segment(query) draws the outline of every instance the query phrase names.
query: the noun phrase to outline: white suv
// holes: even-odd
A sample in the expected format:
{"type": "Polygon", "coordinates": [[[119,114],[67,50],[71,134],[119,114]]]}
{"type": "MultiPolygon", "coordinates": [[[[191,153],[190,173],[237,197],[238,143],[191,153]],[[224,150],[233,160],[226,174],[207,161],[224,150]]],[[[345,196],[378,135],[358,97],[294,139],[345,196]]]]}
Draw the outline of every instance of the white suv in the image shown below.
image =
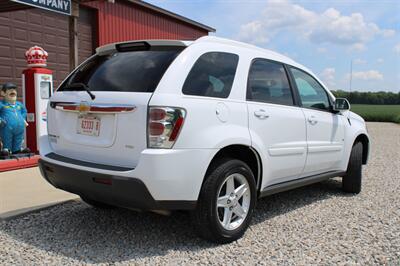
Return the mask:
{"type": "Polygon", "coordinates": [[[280,54],[242,43],[214,37],[203,37],[193,42],[156,40],[135,41],[113,44],[98,48],[95,55],[89,58],[68,76],[51,98],[48,109],[48,135],[40,138],[40,168],[45,179],[55,187],[80,195],[85,202],[98,207],[117,206],[134,209],[155,210],[190,210],[197,230],[201,236],[212,241],[223,243],[235,240],[242,236],[249,224],[257,199],[275,193],[335,177],[343,177],[343,188],[345,192],[359,193],[361,188],[361,167],[368,161],[369,139],[363,119],[349,110],[349,103],[344,99],[336,99],[315,75],[303,66],[280,54]]]}

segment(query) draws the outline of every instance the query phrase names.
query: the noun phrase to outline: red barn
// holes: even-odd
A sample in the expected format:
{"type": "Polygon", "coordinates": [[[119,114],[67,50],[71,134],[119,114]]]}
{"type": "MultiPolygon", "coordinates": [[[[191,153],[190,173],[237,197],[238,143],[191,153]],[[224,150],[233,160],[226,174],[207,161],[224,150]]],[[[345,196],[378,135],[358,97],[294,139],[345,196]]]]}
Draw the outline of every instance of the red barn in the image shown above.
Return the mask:
{"type": "Polygon", "coordinates": [[[136,0],[105,0],[72,2],[72,16],[65,15],[6,0],[0,0],[0,84],[11,81],[21,87],[21,74],[26,65],[24,54],[27,49],[34,45],[39,45],[49,52],[48,67],[54,71],[55,88],[60,83],[74,66],[92,54],[96,47],[112,42],[142,39],[181,39],[192,40],[215,31],[213,28],[145,2],[136,0]]]}

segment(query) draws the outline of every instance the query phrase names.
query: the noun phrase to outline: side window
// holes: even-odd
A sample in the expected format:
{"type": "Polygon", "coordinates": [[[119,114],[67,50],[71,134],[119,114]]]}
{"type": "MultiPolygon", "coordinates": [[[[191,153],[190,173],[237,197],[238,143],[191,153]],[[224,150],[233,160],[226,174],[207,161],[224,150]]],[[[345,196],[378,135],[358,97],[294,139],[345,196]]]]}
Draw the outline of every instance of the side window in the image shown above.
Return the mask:
{"type": "Polygon", "coordinates": [[[226,98],[229,96],[234,79],[239,57],[235,54],[220,52],[210,52],[202,55],[195,63],[188,75],[184,83],[182,91],[184,94],[189,95],[206,96],[211,97],[226,98]]]}
{"type": "Polygon", "coordinates": [[[302,106],[308,108],[312,108],[324,110],[330,110],[330,104],[328,96],[324,88],[311,76],[302,71],[295,68],[290,68],[292,74],[295,80],[299,93],[302,104],[302,106]]]}
{"type": "Polygon", "coordinates": [[[294,105],[293,97],[285,70],[283,64],[261,59],[257,59],[252,62],[249,72],[247,94],[247,100],[277,104],[288,105],[294,105]]]}

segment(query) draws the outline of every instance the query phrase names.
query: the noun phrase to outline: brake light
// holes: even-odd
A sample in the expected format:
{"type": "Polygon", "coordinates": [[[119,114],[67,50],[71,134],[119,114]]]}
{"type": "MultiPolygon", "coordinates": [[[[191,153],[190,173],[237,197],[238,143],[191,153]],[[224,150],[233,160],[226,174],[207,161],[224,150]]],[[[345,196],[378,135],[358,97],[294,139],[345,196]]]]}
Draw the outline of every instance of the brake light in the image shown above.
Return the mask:
{"type": "Polygon", "coordinates": [[[158,122],[150,122],[149,125],[149,131],[150,135],[154,136],[158,136],[162,135],[165,129],[165,127],[162,123],[158,122]]]}
{"type": "Polygon", "coordinates": [[[159,108],[151,108],[149,114],[150,120],[157,121],[164,119],[166,115],[166,110],[159,108]]]}
{"type": "Polygon", "coordinates": [[[148,116],[148,148],[172,148],[178,136],[184,122],[185,116],[185,110],[181,108],[169,107],[149,107],[148,116]]]}

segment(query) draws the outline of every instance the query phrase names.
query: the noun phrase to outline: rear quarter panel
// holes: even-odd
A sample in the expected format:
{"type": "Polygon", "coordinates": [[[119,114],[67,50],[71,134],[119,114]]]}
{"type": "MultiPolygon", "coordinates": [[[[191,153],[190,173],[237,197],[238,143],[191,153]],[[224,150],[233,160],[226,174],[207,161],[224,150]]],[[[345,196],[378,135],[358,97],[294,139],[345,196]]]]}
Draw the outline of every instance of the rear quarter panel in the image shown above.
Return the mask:
{"type": "Polygon", "coordinates": [[[234,47],[230,48],[222,45],[194,44],[184,50],[176,59],[164,75],[150,101],[149,106],[172,106],[184,108],[186,111],[186,117],[178,139],[173,148],[176,149],[219,149],[232,144],[241,144],[250,146],[251,142],[248,127],[247,108],[245,98],[248,68],[250,59],[248,55],[244,54],[242,50],[234,47]],[[182,94],[182,88],[185,80],[192,67],[198,58],[206,52],[229,52],[239,55],[239,61],[231,91],[228,99],[186,95],[182,94]]]}

